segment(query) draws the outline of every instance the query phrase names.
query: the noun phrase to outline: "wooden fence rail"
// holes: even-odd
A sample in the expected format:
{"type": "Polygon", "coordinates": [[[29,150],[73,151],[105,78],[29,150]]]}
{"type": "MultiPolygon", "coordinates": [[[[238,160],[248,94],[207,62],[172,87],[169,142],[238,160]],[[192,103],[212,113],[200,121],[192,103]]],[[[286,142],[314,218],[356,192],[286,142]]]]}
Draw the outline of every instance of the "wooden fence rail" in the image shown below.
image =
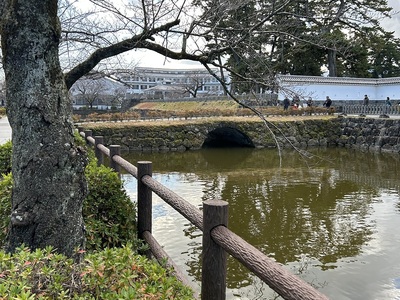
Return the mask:
{"type": "Polygon", "coordinates": [[[156,194],[198,228],[203,231],[202,274],[201,300],[224,300],[226,296],[226,255],[229,253],[285,299],[297,300],[308,299],[328,299],[327,297],[277,263],[227,228],[228,216],[228,203],[220,200],[208,200],[203,203],[203,212],[157,181],[152,176],[152,163],[147,161],[139,161],[137,167],[132,165],[121,157],[118,145],[112,145],[109,149],[101,143],[103,138],[98,136],[93,139],[91,130],[82,132],[82,128],[78,128],[79,133],[89,143],[95,147],[96,156],[102,163],[104,155],[109,157],[111,166],[119,173],[121,167],[137,179],[138,231],[138,237],[146,241],[150,248],[149,252],[144,254],[154,256],[157,260],[164,263],[175,270],[175,276],[185,284],[190,286],[187,279],[157,241],[152,234],[152,193],[156,194]]]}

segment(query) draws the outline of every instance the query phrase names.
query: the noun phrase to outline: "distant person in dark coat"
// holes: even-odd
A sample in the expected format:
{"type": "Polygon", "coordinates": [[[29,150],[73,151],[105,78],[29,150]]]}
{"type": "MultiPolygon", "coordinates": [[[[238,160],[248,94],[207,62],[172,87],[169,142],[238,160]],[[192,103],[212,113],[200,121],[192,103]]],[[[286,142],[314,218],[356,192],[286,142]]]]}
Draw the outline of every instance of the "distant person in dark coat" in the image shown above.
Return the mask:
{"type": "Polygon", "coordinates": [[[368,105],[369,103],[369,97],[366,95],[364,96],[363,105],[368,105]]]}
{"type": "Polygon", "coordinates": [[[311,97],[309,97],[306,103],[307,103],[307,107],[312,107],[313,103],[313,101],[311,97]]]}
{"type": "Polygon", "coordinates": [[[330,108],[332,104],[332,101],[329,96],[326,96],[326,100],[323,105],[325,106],[323,107],[330,108]]]}
{"type": "Polygon", "coordinates": [[[284,110],[288,110],[288,108],[290,104],[290,101],[286,96],[283,101],[284,110]]]}

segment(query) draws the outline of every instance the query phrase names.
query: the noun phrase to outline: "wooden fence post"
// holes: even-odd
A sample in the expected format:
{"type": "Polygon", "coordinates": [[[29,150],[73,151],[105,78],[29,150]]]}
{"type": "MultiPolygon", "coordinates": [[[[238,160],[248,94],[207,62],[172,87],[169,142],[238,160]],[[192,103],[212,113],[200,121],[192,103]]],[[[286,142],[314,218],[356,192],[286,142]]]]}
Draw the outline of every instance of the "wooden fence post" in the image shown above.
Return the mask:
{"type": "Polygon", "coordinates": [[[116,155],[120,155],[120,145],[111,145],[109,146],[110,152],[110,166],[113,170],[119,174],[120,174],[120,166],[116,163],[113,160],[113,156],[116,155]]]}
{"type": "Polygon", "coordinates": [[[225,300],[226,296],[226,283],[227,255],[224,249],[213,241],[211,235],[211,231],[216,227],[220,225],[227,226],[228,220],[228,203],[220,200],[208,200],[203,203],[203,231],[202,274],[201,299],[204,300],[225,300]]]}
{"type": "Polygon", "coordinates": [[[102,144],[104,143],[104,139],[103,136],[96,136],[94,137],[95,141],[95,155],[97,159],[98,163],[98,166],[102,165],[104,162],[104,157],[102,151],[99,149],[97,147],[98,144],[102,144]]]}
{"type": "MultiPolygon", "coordinates": [[[[138,239],[144,240],[143,232],[147,231],[152,232],[152,193],[151,189],[142,183],[143,176],[147,175],[152,176],[152,163],[148,161],[139,161],[137,164],[137,207],[138,211],[137,213],[138,239]]],[[[151,253],[150,249],[144,253],[150,259],[151,253]]]]}
{"type": "Polygon", "coordinates": [[[89,143],[87,140],[87,138],[92,136],[92,130],[84,130],[85,138],[85,142],[88,143],[89,143]]]}

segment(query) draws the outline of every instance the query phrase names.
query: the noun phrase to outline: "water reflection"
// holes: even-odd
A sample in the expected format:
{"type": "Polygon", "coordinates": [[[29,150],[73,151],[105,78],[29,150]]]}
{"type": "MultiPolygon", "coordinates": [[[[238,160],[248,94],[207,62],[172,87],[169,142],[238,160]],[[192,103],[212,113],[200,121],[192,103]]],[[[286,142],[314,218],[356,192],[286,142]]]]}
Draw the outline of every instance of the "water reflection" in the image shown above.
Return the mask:
{"type": "MultiPolygon", "coordinates": [[[[202,151],[178,153],[132,153],[129,161],[152,160],[154,173],[165,184],[189,201],[201,208],[201,202],[213,198],[229,201],[229,228],[262,251],[279,262],[286,265],[335,299],[377,299],[373,298],[359,298],[365,291],[357,291],[357,295],[346,296],[346,287],[336,285],[339,280],[331,281],[339,272],[343,278],[358,276],[360,281],[368,276],[342,271],[353,264],[357,266],[361,258],[369,263],[365,256],[377,255],[372,246],[379,239],[390,242],[392,238],[378,220],[381,209],[391,212],[384,217],[392,221],[384,226],[400,226],[399,211],[399,157],[394,155],[365,153],[342,149],[314,150],[314,157],[306,162],[295,151],[284,151],[283,167],[279,167],[279,158],[275,150],[233,149],[206,149],[202,151]],[[390,196],[392,201],[383,201],[390,196]],[[385,231],[385,236],[381,236],[381,231],[385,231]]],[[[201,233],[192,225],[169,210],[167,215],[174,220],[173,228],[184,233],[185,239],[178,237],[172,244],[170,237],[163,239],[164,234],[160,232],[161,244],[165,243],[167,252],[177,252],[177,256],[183,253],[187,272],[191,278],[200,281],[201,233]]],[[[241,297],[267,299],[274,295],[241,265],[230,258],[228,265],[228,298],[237,295],[241,297]]],[[[400,276],[400,267],[398,273],[384,274],[375,280],[384,281],[386,286],[400,276]]],[[[383,259],[389,266],[400,265],[400,259],[396,256],[383,259]]],[[[166,229],[166,220],[160,218],[160,228],[153,230],[158,240],[157,231],[166,229]]],[[[399,291],[395,285],[390,290],[395,293],[399,291]]],[[[374,289],[387,289],[381,286],[374,289]]]]}

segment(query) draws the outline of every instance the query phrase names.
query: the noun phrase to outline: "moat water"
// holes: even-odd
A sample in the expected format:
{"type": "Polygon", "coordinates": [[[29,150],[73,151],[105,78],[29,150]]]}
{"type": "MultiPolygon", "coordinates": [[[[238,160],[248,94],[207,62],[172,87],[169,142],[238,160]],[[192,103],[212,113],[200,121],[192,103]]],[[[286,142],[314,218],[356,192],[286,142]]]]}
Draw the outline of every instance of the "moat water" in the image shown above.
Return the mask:
{"type": "MultiPolygon", "coordinates": [[[[370,300],[383,299],[400,299],[400,179],[400,155],[367,153],[345,149],[320,149],[310,150],[307,160],[295,151],[283,151],[281,163],[277,150],[263,150],[236,148],[227,148],[178,153],[131,153],[123,156],[136,165],[138,160],[149,160],[153,162],[153,177],[201,209],[203,201],[210,199],[221,199],[229,202],[229,228],[247,241],[318,289],[332,299],[370,300]]],[[[196,290],[200,292],[201,270],[200,262],[201,252],[201,232],[155,195],[153,199],[153,234],[167,252],[186,274],[196,290]]],[[[233,258],[228,257],[227,299],[276,299],[276,294],[233,258]]],[[[136,198],[136,180],[129,175],[123,175],[125,186],[133,200],[136,198]]]]}

